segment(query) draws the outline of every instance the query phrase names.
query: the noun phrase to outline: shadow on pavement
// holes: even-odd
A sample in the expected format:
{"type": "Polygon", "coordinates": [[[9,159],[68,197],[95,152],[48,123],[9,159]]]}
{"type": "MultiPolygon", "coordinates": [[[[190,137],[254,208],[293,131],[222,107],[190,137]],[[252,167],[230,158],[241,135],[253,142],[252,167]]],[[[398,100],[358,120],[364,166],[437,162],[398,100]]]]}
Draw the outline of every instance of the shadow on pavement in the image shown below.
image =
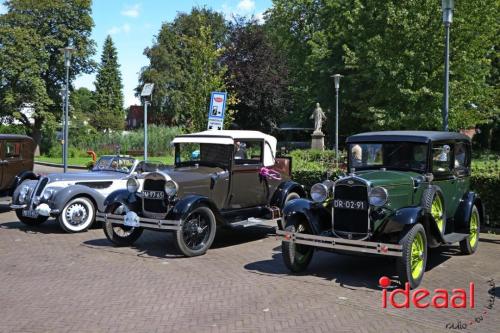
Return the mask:
{"type": "MultiPolygon", "coordinates": [[[[138,252],[136,255],[142,257],[175,258],[185,258],[179,251],[175,244],[175,235],[170,232],[161,232],[145,230],[141,236],[134,244],[129,247],[138,252]]],[[[243,230],[238,230],[218,229],[216,235],[214,242],[208,252],[212,249],[224,248],[254,241],[268,237],[270,229],[264,228],[251,228],[243,230]]],[[[83,242],[83,244],[91,247],[117,249],[119,248],[105,238],[94,239],[83,242]]]]}
{"type": "MultiPolygon", "coordinates": [[[[274,253],[271,260],[259,261],[245,265],[245,269],[259,273],[287,276],[314,276],[325,280],[334,282],[345,288],[351,289],[366,288],[374,290],[380,290],[378,283],[379,278],[386,275],[397,282],[396,259],[394,258],[377,256],[356,256],[344,255],[322,251],[315,251],[312,261],[307,270],[299,274],[291,273],[284,264],[281,253],[274,253]]],[[[451,255],[460,252],[452,247],[444,247],[440,249],[434,249],[429,255],[426,270],[427,272],[451,258],[451,255]]],[[[281,251],[281,247],[277,247],[273,250],[281,251]]]]}
{"type": "Polygon", "coordinates": [[[0,224],[0,228],[7,229],[17,229],[24,232],[29,233],[34,233],[34,234],[38,233],[43,234],[62,234],[66,233],[54,219],[50,219],[45,222],[37,226],[30,226],[26,225],[19,221],[2,223],[0,224]]]}

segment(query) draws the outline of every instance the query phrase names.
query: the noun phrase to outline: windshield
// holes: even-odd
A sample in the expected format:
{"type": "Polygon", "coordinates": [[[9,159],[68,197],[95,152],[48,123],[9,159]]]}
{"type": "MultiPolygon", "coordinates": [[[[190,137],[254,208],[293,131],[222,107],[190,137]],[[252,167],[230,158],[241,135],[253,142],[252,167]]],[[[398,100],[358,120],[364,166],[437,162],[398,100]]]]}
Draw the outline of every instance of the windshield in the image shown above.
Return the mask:
{"type": "Polygon", "coordinates": [[[94,167],[91,171],[114,171],[126,173],[130,173],[132,170],[134,165],[135,159],[126,157],[114,156],[103,156],[97,160],[94,167]]]}
{"type": "Polygon", "coordinates": [[[232,155],[233,145],[212,144],[202,143],[177,143],[175,146],[175,162],[176,166],[200,164],[198,165],[217,166],[226,169],[229,167],[232,155]]]}
{"type": "Polygon", "coordinates": [[[427,144],[403,142],[402,143],[392,142],[388,143],[355,143],[349,145],[350,159],[349,163],[350,168],[361,169],[370,169],[381,168],[405,170],[406,169],[422,172],[426,170],[427,152],[427,144]]]}

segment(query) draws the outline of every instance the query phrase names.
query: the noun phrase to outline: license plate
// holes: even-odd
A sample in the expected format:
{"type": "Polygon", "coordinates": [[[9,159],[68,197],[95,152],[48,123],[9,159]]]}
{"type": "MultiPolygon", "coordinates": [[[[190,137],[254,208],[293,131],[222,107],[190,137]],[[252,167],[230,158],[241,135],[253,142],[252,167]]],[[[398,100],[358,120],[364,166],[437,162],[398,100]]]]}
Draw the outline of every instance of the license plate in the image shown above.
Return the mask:
{"type": "Polygon", "coordinates": [[[38,213],[34,210],[23,210],[22,212],[22,216],[32,218],[36,218],[38,217],[38,213]]]}
{"type": "Polygon", "coordinates": [[[334,207],[334,208],[343,209],[362,210],[366,210],[368,207],[367,202],[363,201],[350,200],[334,199],[333,203],[334,207]]]}
{"type": "Polygon", "coordinates": [[[165,193],[162,191],[143,191],[143,194],[144,198],[149,199],[156,199],[161,200],[159,199],[164,199],[164,197],[165,193]]]}
{"type": "Polygon", "coordinates": [[[128,212],[125,216],[124,220],[124,224],[125,226],[134,227],[139,227],[140,225],[139,219],[138,215],[134,212],[128,212]]]}

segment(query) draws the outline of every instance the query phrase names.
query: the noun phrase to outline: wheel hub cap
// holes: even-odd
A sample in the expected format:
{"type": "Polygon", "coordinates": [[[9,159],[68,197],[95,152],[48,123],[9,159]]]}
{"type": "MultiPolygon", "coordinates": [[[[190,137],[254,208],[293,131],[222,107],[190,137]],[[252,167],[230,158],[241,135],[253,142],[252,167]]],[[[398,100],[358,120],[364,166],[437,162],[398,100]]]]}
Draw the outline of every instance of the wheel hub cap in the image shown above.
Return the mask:
{"type": "Polygon", "coordinates": [[[72,224],[77,225],[81,223],[86,220],[87,216],[87,211],[83,205],[79,204],[75,204],[70,206],[67,210],[66,215],[67,220],[72,224]]]}

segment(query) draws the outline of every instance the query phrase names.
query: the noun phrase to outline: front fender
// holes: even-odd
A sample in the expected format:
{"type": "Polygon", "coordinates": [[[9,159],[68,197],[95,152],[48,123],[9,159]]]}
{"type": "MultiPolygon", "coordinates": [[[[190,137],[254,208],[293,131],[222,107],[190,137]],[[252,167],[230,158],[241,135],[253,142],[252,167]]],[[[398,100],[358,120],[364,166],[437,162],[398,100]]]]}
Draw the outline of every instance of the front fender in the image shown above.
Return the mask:
{"type": "Polygon", "coordinates": [[[64,188],[56,192],[53,198],[50,200],[52,204],[52,209],[57,209],[61,212],[68,201],[75,197],[80,196],[87,196],[92,198],[96,204],[99,211],[101,211],[104,209],[104,205],[103,205],[105,197],[100,193],[94,189],[86,186],[80,185],[73,185],[64,188]]]}
{"type": "Polygon", "coordinates": [[[141,210],[140,203],[141,203],[139,199],[135,193],[131,193],[126,189],[120,189],[111,193],[104,199],[102,211],[105,211],[106,207],[107,207],[115,203],[119,203],[125,205],[128,209],[136,212],[141,210]]]}
{"type": "Polygon", "coordinates": [[[301,198],[289,202],[283,209],[283,215],[285,222],[285,227],[295,224],[294,218],[299,214],[304,217],[308,222],[313,234],[318,234],[322,231],[331,228],[331,215],[328,209],[323,206],[323,204],[314,202],[308,199],[301,198]]]}
{"type": "Polygon", "coordinates": [[[281,183],[276,190],[271,201],[271,205],[278,207],[283,207],[286,198],[288,194],[294,192],[298,194],[301,198],[306,197],[306,193],[302,186],[292,180],[281,183]]]}
{"type": "Polygon", "coordinates": [[[178,201],[170,211],[166,219],[175,220],[184,220],[189,214],[192,210],[202,205],[208,206],[211,209],[215,216],[218,224],[225,223],[215,203],[208,198],[204,196],[198,195],[187,195],[178,201]]]}

